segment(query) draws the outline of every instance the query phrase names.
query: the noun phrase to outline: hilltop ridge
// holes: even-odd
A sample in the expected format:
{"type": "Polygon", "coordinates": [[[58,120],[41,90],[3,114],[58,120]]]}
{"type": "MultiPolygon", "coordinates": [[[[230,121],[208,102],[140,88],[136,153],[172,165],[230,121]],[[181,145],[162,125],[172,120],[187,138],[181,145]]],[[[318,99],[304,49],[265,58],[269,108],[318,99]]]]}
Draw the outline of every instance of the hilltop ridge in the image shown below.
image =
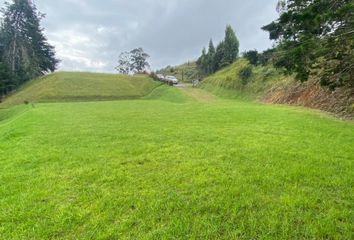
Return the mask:
{"type": "Polygon", "coordinates": [[[0,107],[7,107],[25,103],[40,102],[86,101],[107,100],[132,99],[144,97],[154,89],[160,85],[160,84],[146,75],[140,75],[130,76],[114,74],[94,73],[66,72],[59,72],[38,78],[28,82],[11,95],[4,99],[3,103],[0,104],[0,107]]]}

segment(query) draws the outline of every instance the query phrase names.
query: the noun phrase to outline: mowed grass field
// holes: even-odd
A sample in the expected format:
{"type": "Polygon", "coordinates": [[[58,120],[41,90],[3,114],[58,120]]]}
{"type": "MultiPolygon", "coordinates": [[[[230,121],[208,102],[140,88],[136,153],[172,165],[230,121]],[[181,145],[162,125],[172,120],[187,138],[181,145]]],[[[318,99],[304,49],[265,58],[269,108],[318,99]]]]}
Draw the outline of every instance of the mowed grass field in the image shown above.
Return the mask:
{"type": "Polygon", "coordinates": [[[0,104],[0,107],[7,107],[25,103],[26,102],[61,102],[84,101],[107,100],[134,99],[142,97],[148,94],[155,88],[161,84],[143,75],[129,76],[125,76],[114,74],[88,73],[62,72],[58,72],[29,82],[11,96],[5,99],[4,103],[0,104]]]}
{"type": "Polygon", "coordinates": [[[0,111],[0,167],[0,239],[353,239],[354,207],[354,124],[337,120],[320,113],[300,108],[261,105],[255,103],[221,99],[199,89],[181,89],[161,85],[142,99],[121,101],[46,103],[16,107],[0,111]]]}

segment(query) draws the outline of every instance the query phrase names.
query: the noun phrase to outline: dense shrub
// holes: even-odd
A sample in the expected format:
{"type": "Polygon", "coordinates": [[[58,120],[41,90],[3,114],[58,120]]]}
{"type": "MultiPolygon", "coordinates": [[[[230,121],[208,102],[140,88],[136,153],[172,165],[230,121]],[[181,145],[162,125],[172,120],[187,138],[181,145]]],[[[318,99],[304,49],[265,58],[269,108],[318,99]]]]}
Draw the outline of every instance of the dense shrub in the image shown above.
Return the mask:
{"type": "Polygon", "coordinates": [[[250,66],[246,66],[242,68],[239,72],[239,77],[241,81],[242,85],[246,85],[248,84],[250,79],[252,75],[252,67],[250,66]]]}
{"type": "Polygon", "coordinates": [[[259,61],[258,60],[259,55],[257,50],[249,50],[251,51],[247,51],[243,53],[243,57],[247,59],[248,60],[250,64],[255,65],[255,66],[258,65],[259,61]]]}

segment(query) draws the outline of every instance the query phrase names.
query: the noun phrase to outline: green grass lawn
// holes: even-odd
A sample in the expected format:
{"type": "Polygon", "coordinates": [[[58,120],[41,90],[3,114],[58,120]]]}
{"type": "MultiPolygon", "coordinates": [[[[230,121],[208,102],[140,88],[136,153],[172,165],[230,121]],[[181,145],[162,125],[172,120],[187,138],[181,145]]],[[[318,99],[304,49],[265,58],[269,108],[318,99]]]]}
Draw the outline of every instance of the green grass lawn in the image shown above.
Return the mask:
{"type": "Polygon", "coordinates": [[[0,239],[353,239],[354,210],[354,124],[331,118],[321,113],[299,108],[263,105],[235,100],[220,99],[198,89],[180,89],[163,86],[156,89],[148,96],[140,100],[70,103],[44,103],[17,107],[13,111],[0,109],[0,239]]]}
{"type": "Polygon", "coordinates": [[[133,99],[140,98],[150,93],[155,88],[161,84],[144,75],[126,76],[115,74],[83,73],[59,72],[28,82],[24,86],[11,96],[6,99],[0,106],[1,107],[5,107],[22,104],[26,101],[29,102],[48,102],[83,101],[106,100],[133,99]]]}

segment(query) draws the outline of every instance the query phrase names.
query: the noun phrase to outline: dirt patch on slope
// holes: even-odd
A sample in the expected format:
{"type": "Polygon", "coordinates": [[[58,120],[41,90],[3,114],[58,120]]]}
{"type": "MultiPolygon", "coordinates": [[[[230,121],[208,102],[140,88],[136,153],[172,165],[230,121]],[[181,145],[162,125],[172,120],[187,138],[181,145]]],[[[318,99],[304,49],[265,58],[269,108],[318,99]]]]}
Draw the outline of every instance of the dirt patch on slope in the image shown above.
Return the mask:
{"type": "Polygon", "coordinates": [[[265,94],[266,95],[260,99],[266,103],[287,104],[295,105],[318,109],[336,114],[337,116],[354,119],[354,89],[343,88],[335,90],[333,92],[317,84],[313,80],[305,83],[294,82],[285,86],[277,87],[273,88],[265,94]]]}

